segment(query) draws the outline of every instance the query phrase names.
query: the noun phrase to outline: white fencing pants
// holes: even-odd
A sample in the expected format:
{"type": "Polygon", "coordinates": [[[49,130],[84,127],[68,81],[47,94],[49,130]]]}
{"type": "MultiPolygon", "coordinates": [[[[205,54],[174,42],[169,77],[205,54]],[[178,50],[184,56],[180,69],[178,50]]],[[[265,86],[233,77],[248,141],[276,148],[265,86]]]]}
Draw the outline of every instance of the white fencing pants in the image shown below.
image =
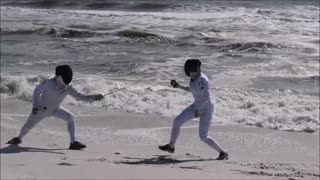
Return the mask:
{"type": "Polygon", "coordinates": [[[64,107],[60,106],[58,109],[52,112],[45,112],[47,111],[41,112],[37,112],[39,113],[35,115],[31,113],[29,117],[24,125],[21,130],[19,136],[20,139],[22,140],[23,137],[39,122],[43,119],[47,117],[53,116],[55,117],[63,120],[66,121],[68,129],[70,140],[70,141],[72,144],[75,140],[75,123],[74,119],[75,115],[64,107]]]}
{"type": "MultiPolygon", "coordinates": [[[[213,139],[209,136],[208,137],[208,133],[213,115],[214,109],[214,105],[206,110],[200,112],[199,132],[199,136],[201,140],[207,144],[212,148],[218,152],[225,152],[225,150],[213,139]]],[[[194,118],[195,109],[193,104],[192,104],[180,113],[175,119],[173,123],[173,128],[172,126],[170,145],[173,148],[175,144],[180,132],[180,127],[186,122],[194,118]]]]}

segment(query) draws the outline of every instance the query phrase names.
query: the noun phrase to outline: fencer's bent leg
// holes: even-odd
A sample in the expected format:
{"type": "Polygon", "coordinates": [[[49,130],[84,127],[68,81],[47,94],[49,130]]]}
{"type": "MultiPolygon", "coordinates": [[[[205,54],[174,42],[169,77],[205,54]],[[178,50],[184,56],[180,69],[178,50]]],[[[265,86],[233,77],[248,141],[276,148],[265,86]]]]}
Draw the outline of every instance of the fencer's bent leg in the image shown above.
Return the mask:
{"type": "Polygon", "coordinates": [[[47,117],[48,114],[45,112],[40,112],[37,114],[36,115],[31,113],[27,120],[21,129],[19,136],[18,136],[21,141],[25,135],[28,134],[29,131],[39,122],[46,117],[47,117]]]}
{"type": "Polygon", "coordinates": [[[67,122],[67,125],[70,139],[70,143],[76,142],[75,141],[75,120],[74,122],[75,115],[67,109],[61,106],[54,112],[53,116],[57,118],[61,119],[67,122]]]}
{"type": "Polygon", "coordinates": [[[195,110],[193,105],[191,105],[188,107],[179,114],[175,119],[173,123],[173,125],[171,133],[171,137],[169,145],[173,148],[179,135],[180,131],[180,127],[186,122],[190,120],[194,117],[194,112],[195,110]]]}
{"type": "Polygon", "coordinates": [[[211,123],[211,120],[213,116],[213,112],[212,111],[208,111],[206,112],[202,112],[200,115],[199,133],[200,139],[207,144],[212,148],[218,152],[226,152],[216,141],[209,136],[208,135],[209,128],[211,123]]]}

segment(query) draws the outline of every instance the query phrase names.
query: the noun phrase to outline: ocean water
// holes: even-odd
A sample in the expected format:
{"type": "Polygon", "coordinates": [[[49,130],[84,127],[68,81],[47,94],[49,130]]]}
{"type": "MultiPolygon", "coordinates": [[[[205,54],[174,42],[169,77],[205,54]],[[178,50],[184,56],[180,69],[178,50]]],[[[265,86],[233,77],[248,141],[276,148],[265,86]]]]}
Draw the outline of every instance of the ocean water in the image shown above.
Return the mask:
{"type": "Polygon", "coordinates": [[[34,87],[44,79],[53,76],[55,67],[61,64],[70,64],[75,71],[73,85],[84,93],[100,93],[109,94],[103,101],[90,104],[76,101],[68,96],[64,103],[84,108],[88,106],[107,109],[116,109],[129,112],[154,114],[173,118],[193,101],[191,94],[170,87],[170,80],[174,79],[183,84],[187,84],[188,80],[183,71],[184,61],[189,58],[199,58],[203,63],[202,70],[210,79],[212,92],[216,101],[216,115],[214,122],[224,124],[240,124],[282,130],[304,132],[319,132],[319,12],[320,8],[318,0],[264,0],[225,0],[188,0],[184,1],[174,0],[157,1],[153,0],[111,0],[67,0],[63,1],[43,0],[1,0],[1,100],[14,99],[31,102],[34,87]]]}

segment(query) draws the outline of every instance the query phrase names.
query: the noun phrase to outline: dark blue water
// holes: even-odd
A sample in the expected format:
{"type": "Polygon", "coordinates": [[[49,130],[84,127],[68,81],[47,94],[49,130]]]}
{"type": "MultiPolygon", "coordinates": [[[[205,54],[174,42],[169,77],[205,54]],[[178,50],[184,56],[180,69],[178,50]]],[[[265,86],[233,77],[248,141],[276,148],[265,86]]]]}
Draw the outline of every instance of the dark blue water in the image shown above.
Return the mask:
{"type": "Polygon", "coordinates": [[[8,6],[29,7],[33,8],[60,9],[80,9],[103,10],[114,10],[137,11],[174,11],[184,9],[184,10],[201,11],[203,10],[210,11],[210,6],[241,7],[270,7],[293,6],[319,6],[319,1],[317,0],[252,0],[182,0],[164,0],[160,1],[156,0],[2,0],[1,3],[2,6],[8,6]],[[191,9],[188,7],[192,7],[191,9]]]}

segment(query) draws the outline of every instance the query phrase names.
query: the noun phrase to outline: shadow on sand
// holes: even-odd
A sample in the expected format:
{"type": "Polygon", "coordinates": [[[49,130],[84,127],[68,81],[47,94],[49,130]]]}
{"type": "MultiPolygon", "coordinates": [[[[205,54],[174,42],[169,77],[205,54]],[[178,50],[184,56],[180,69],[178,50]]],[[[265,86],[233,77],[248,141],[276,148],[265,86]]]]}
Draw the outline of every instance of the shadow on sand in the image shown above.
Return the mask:
{"type": "Polygon", "coordinates": [[[214,161],[217,159],[206,159],[200,158],[194,159],[182,159],[184,160],[176,159],[174,158],[169,155],[153,155],[156,157],[148,158],[143,158],[125,157],[122,158],[129,159],[130,160],[123,160],[114,162],[117,163],[122,164],[141,165],[156,165],[173,164],[178,164],[187,162],[191,162],[208,161],[214,161]],[[133,160],[135,161],[132,161],[133,160]]]}
{"type": "Polygon", "coordinates": [[[1,149],[0,150],[0,154],[10,154],[14,153],[29,152],[43,152],[47,153],[62,154],[66,154],[61,152],[56,152],[54,151],[61,150],[68,150],[66,149],[53,149],[39,148],[25,147],[21,147],[18,145],[10,145],[1,149]]]}

